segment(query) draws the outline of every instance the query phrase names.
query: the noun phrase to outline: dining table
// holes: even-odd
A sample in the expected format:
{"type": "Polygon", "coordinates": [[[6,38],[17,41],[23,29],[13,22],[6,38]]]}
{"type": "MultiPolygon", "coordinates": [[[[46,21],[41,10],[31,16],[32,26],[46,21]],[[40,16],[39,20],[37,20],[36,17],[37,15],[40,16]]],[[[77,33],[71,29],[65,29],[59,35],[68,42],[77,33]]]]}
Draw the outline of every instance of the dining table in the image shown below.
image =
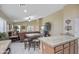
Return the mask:
{"type": "Polygon", "coordinates": [[[42,35],[39,33],[28,33],[30,34],[26,34],[26,37],[30,40],[36,39],[42,35]]]}
{"type": "Polygon", "coordinates": [[[29,46],[29,50],[31,46],[31,45],[33,42],[33,40],[38,40],[38,38],[42,35],[39,33],[28,33],[30,34],[26,34],[26,37],[28,38],[24,39],[24,45],[26,50],[27,43],[30,43],[28,44],[29,46]]]}

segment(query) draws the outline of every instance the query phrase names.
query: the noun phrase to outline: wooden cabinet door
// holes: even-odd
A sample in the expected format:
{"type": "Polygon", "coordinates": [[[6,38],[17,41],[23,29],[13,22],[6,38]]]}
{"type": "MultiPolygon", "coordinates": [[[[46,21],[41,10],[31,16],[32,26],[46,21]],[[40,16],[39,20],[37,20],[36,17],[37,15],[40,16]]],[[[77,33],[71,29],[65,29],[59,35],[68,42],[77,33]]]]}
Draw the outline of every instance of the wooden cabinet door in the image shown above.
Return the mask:
{"type": "Polygon", "coordinates": [[[64,49],[64,54],[69,54],[69,47],[68,47],[64,49]]]}
{"type": "Polygon", "coordinates": [[[73,40],[72,42],[71,40],[70,45],[70,54],[74,54],[75,52],[75,50],[74,45],[75,45],[73,40]]]}
{"type": "Polygon", "coordinates": [[[70,54],[74,54],[75,53],[74,50],[74,45],[71,45],[70,48],[70,54]]]}
{"type": "Polygon", "coordinates": [[[59,51],[63,50],[63,45],[60,45],[56,47],[55,48],[54,52],[57,53],[59,51]]]}
{"type": "Polygon", "coordinates": [[[68,41],[65,45],[64,43],[64,54],[69,54],[69,43],[68,41]]]}
{"type": "Polygon", "coordinates": [[[78,54],[78,40],[75,40],[75,54],[78,54]]]}
{"type": "Polygon", "coordinates": [[[60,51],[55,54],[63,54],[63,50],[60,51]]]}

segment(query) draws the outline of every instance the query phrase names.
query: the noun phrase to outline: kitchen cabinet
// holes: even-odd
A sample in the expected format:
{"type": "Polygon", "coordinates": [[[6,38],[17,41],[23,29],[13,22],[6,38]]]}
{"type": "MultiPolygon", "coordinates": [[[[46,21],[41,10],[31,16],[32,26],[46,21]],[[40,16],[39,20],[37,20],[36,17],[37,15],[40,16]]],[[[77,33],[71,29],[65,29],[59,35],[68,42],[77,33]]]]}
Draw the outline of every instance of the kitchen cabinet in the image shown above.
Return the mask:
{"type": "Polygon", "coordinates": [[[41,41],[42,44],[40,46],[41,51],[43,54],[77,54],[78,53],[78,40],[77,39],[73,39],[56,45],[56,46],[55,43],[52,43],[50,42],[50,44],[47,43],[42,41],[41,41]],[[52,45],[55,45],[55,46],[52,46],[52,45]],[[51,45],[51,44],[53,44],[51,45]]]}

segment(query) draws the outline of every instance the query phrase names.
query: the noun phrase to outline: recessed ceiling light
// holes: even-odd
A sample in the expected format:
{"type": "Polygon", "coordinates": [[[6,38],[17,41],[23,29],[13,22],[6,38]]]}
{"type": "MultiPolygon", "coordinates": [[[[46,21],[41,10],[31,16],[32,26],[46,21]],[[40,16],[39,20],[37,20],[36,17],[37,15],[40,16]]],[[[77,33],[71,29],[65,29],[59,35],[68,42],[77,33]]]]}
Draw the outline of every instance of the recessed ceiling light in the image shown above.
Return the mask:
{"type": "Polygon", "coordinates": [[[27,13],[27,10],[25,8],[24,12],[27,13]]]}

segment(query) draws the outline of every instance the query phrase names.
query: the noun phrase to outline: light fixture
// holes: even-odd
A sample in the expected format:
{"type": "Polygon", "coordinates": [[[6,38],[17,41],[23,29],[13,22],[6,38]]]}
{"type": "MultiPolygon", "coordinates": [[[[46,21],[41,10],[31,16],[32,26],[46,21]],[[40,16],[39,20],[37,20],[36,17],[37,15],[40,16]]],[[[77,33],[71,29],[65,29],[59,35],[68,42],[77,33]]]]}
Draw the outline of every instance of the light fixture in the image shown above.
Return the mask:
{"type": "Polygon", "coordinates": [[[24,19],[29,22],[32,21],[31,16],[27,16],[29,17],[25,17],[24,19]]]}
{"type": "Polygon", "coordinates": [[[29,17],[25,17],[24,19],[30,22],[31,21],[38,19],[35,17],[37,16],[27,16],[29,17]]]}
{"type": "Polygon", "coordinates": [[[27,20],[30,22],[31,22],[31,19],[27,20]]]}
{"type": "Polygon", "coordinates": [[[27,5],[25,4],[19,4],[19,7],[25,7],[27,5]]]}
{"type": "Polygon", "coordinates": [[[27,10],[25,8],[24,13],[27,13],[27,10]]]}

